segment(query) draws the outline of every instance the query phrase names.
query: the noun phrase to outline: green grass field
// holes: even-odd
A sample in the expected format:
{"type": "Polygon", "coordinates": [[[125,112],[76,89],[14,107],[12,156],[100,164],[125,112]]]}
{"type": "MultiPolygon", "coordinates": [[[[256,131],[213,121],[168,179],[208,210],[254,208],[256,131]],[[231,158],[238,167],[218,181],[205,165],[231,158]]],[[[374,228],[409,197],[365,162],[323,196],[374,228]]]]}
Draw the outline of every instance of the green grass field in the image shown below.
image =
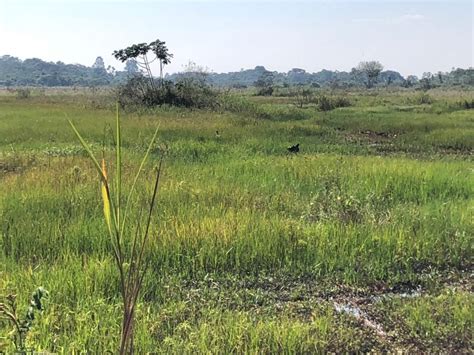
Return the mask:
{"type": "MultiPolygon", "coordinates": [[[[135,344],[138,353],[287,353],[391,351],[472,353],[474,326],[473,268],[474,194],[474,111],[462,109],[461,100],[474,100],[473,91],[431,91],[428,105],[418,92],[400,91],[348,92],[352,106],[321,113],[312,107],[296,109],[289,98],[246,98],[272,119],[257,118],[248,113],[195,111],[167,108],[144,114],[122,113],[124,184],[128,187],[158,123],[159,139],[137,191],[147,196],[152,188],[154,166],[162,153],[166,157],[149,253],[150,269],[146,278],[137,317],[135,344]],[[290,156],[285,148],[300,142],[301,153],[290,156]]],[[[102,97],[56,93],[20,100],[4,92],[0,96],[0,297],[16,293],[21,310],[25,308],[32,290],[41,285],[51,292],[45,313],[37,317],[27,343],[36,350],[63,353],[117,351],[121,313],[118,281],[102,211],[97,174],[66,120],[69,116],[99,156],[104,150],[106,160],[113,164],[114,105],[102,97]]],[[[4,321],[0,321],[0,352],[15,350],[8,334],[13,329],[4,321]]]]}

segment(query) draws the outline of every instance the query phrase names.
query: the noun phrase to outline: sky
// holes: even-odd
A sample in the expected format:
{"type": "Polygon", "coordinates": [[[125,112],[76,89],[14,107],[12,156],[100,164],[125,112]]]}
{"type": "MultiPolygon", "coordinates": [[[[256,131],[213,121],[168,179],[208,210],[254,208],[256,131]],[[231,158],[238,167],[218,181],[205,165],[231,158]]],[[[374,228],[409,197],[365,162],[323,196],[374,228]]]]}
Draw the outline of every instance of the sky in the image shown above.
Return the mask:
{"type": "Polygon", "coordinates": [[[473,22],[474,18],[473,0],[390,1],[308,0],[304,1],[258,0],[249,1],[213,0],[201,1],[193,0],[97,0],[0,0],[0,56],[8,54],[23,59],[36,57],[49,61],[92,65],[97,56],[102,56],[106,64],[121,69],[124,65],[114,59],[111,53],[134,43],[149,42],[158,39],[165,41],[174,58],[164,70],[169,73],[182,71],[187,62],[192,61],[215,72],[237,71],[263,65],[268,69],[285,72],[293,68],[302,68],[310,72],[317,72],[323,69],[349,71],[361,61],[378,60],[388,69],[398,71],[403,75],[420,75],[424,72],[448,71],[455,67],[465,68],[474,66],[473,22]]]}

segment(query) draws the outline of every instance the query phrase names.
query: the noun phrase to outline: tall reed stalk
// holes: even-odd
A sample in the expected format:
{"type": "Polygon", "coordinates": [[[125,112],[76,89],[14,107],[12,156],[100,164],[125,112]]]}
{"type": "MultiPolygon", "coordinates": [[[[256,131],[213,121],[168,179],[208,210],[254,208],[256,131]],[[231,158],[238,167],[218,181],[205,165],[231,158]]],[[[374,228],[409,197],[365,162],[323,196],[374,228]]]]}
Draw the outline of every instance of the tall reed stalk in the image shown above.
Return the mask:
{"type": "Polygon", "coordinates": [[[154,134],[142,159],[124,204],[122,204],[122,162],[121,139],[121,127],[119,113],[117,104],[116,119],[116,135],[115,139],[116,167],[114,183],[110,180],[107,173],[106,162],[103,157],[100,164],[89,146],[78,131],[72,121],[68,119],[69,123],[94,165],[99,175],[101,186],[101,192],[103,203],[104,217],[113,249],[113,255],[120,280],[120,287],[123,304],[123,316],[121,329],[120,354],[126,354],[133,353],[133,326],[136,307],[143,280],[148,267],[148,263],[145,258],[145,252],[148,245],[153,211],[156,203],[158,188],[162,166],[162,158],[156,167],[154,186],[145,217],[145,225],[141,227],[141,212],[134,227],[133,235],[127,235],[132,229],[127,218],[129,213],[136,184],[142,172],[158,133],[158,127],[154,134]]]}

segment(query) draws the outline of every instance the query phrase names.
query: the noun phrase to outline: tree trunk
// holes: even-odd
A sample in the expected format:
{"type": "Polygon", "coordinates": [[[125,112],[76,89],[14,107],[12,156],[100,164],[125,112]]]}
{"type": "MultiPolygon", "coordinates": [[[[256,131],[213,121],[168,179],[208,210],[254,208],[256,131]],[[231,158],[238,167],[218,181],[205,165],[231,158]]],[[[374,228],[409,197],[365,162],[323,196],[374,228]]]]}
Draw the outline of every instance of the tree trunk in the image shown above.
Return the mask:
{"type": "Polygon", "coordinates": [[[160,86],[162,89],[163,85],[163,63],[161,59],[160,61],[160,86]]]}

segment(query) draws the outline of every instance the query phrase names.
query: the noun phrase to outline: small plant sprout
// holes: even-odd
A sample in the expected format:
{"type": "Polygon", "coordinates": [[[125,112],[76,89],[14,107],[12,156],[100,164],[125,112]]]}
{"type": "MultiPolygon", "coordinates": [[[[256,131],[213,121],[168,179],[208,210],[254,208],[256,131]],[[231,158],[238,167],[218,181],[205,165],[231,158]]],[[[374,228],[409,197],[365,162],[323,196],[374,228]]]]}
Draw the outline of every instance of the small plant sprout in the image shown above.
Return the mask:
{"type": "Polygon", "coordinates": [[[47,299],[49,295],[47,290],[42,287],[38,287],[32,294],[29,306],[24,317],[25,318],[20,318],[17,313],[16,295],[11,294],[6,297],[6,303],[0,303],[0,318],[6,318],[14,327],[13,331],[11,332],[14,345],[16,349],[19,353],[25,353],[30,350],[26,347],[26,336],[32,327],[36,312],[42,312],[44,309],[43,299],[47,299]]]}
{"type": "Polygon", "coordinates": [[[70,125],[93,163],[99,175],[101,186],[101,192],[103,203],[104,217],[113,249],[113,255],[120,280],[120,287],[123,304],[123,316],[121,329],[120,354],[133,353],[133,325],[135,311],[142,283],[148,267],[145,255],[149,240],[151,220],[157,197],[158,187],[162,165],[162,158],[155,169],[156,171],[153,191],[148,204],[147,211],[143,228],[138,217],[134,234],[128,237],[128,232],[133,230],[127,219],[136,184],[143,170],[157,136],[158,127],[155,131],[141,162],[133,181],[124,204],[122,204],[122,162],[120,118],[117,104],[116,119],[116,153],[116,169],[113,183],[108,177],[105,158],[103,158],[100,164],[85,141],[72,122],[69,120],[70,125]]]}

